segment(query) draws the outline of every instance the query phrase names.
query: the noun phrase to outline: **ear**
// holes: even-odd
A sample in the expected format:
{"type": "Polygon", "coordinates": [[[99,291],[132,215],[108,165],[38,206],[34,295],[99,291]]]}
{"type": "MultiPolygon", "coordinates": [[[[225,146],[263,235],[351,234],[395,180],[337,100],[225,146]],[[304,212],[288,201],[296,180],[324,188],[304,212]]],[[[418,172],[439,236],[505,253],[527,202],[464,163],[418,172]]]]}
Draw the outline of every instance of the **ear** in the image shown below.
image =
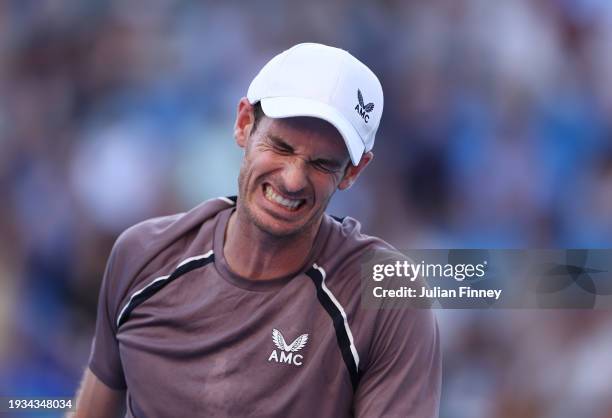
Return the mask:
{"type": "Polygon", "coordinates": [[[343,179],[341,181],[338,186],[338,190],[344,190],[350,188],[351,186],[356,180],[359,175],[366,166],[370,163],[374,156],[372,152],[367,152],[362,156],[360,161],[358,165],[354,167],[349,161],[349,166],[346,168],[343,179]]]}
{"type": "Polygon", "coordinates": [[[245,96],[238,101],[237,114],[234,129],[234,137],[238,145],[243,148],[246,148],[247,141],[253,126],[255,118],[254,113],[254,109],[245,96]]]}

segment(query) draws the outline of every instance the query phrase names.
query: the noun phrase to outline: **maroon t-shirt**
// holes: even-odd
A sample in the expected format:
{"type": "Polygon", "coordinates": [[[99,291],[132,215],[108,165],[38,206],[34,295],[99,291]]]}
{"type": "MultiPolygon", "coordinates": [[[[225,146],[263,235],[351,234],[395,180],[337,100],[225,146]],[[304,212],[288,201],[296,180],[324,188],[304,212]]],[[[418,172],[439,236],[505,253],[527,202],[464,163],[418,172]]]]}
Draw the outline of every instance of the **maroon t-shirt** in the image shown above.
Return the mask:
{"type": "Polygon", "coordinates": [[[359,222],[349,218],[339,221],[325,215],[307,262],[298,274],[271,280],[250,280],[233,273],[223,255],[225,229],[235,203],[227,197],[206,201],[188,213],[148,220],[130,228],[119,237],[110,255],[100,293],[96,331],[88,368],[110,388],[127,390],[127,417],[415,417],[422,418],[437,417],[441,382],[441,359],[437,325],[431,309],[365,309],[360,302],[360,281],[361,258],[368,251],[396,251],[384,241],[361,234],[359,222]]]}

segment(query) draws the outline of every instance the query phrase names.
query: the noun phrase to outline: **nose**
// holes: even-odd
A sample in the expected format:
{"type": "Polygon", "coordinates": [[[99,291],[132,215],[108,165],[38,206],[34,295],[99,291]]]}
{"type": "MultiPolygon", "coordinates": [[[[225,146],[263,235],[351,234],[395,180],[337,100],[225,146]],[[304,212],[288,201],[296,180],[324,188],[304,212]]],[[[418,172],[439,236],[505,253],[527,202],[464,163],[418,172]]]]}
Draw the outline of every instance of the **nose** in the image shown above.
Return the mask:
{"type": "Polygon", "coordinates": [[[305,163],[302,159],[296,158],[285,164],[282,171],[283,186],[284,186],[286,192],[291,193],[298,193],[302,191],[306,188],[308,182],[307,179],[307,168],[305,163]]]}

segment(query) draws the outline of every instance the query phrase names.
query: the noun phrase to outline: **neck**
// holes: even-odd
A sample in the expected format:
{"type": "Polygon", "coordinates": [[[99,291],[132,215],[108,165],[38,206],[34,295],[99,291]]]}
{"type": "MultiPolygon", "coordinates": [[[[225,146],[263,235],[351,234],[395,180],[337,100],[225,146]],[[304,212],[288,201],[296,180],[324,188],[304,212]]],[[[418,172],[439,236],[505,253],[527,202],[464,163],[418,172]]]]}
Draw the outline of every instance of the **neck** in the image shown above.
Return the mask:
{"type": "Polygon", "coordinates": [[[238,275],[254,280],[267,280],[286,276],[299,270],[307,260],[314,243],[315,238],[321,223],[322,218],[311,228],[292,236],[286,237],[279,237],[268,234],[258,228],[238,209],[231,214],[225,233],[225,242],[223,250],[225,258],[230,268],[238,275]]]}

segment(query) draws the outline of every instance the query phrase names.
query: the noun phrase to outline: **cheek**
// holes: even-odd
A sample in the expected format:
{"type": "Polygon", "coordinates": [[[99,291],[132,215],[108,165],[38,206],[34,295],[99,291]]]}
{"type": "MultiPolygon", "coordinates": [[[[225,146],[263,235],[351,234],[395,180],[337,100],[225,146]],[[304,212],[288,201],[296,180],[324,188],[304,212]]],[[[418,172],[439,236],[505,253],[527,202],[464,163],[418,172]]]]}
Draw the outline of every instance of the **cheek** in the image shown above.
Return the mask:
{"type": "Polygon", "coordinates": [[[241,187],[251,187],[254,180],[267,173],[273,170],[278,164],[270,154],[266,152],[248,152],[243,160],[240,171],[240,177],[241,187]]]}
{"type": "Polygon", "coordinates": [[[336,190],[340,181],[340,179],[334,176],[326,175],[321,175],[317,174],[313,179],[313,183],[320,197],[324,199],[325,201],[329,200],[336,190]]]}

